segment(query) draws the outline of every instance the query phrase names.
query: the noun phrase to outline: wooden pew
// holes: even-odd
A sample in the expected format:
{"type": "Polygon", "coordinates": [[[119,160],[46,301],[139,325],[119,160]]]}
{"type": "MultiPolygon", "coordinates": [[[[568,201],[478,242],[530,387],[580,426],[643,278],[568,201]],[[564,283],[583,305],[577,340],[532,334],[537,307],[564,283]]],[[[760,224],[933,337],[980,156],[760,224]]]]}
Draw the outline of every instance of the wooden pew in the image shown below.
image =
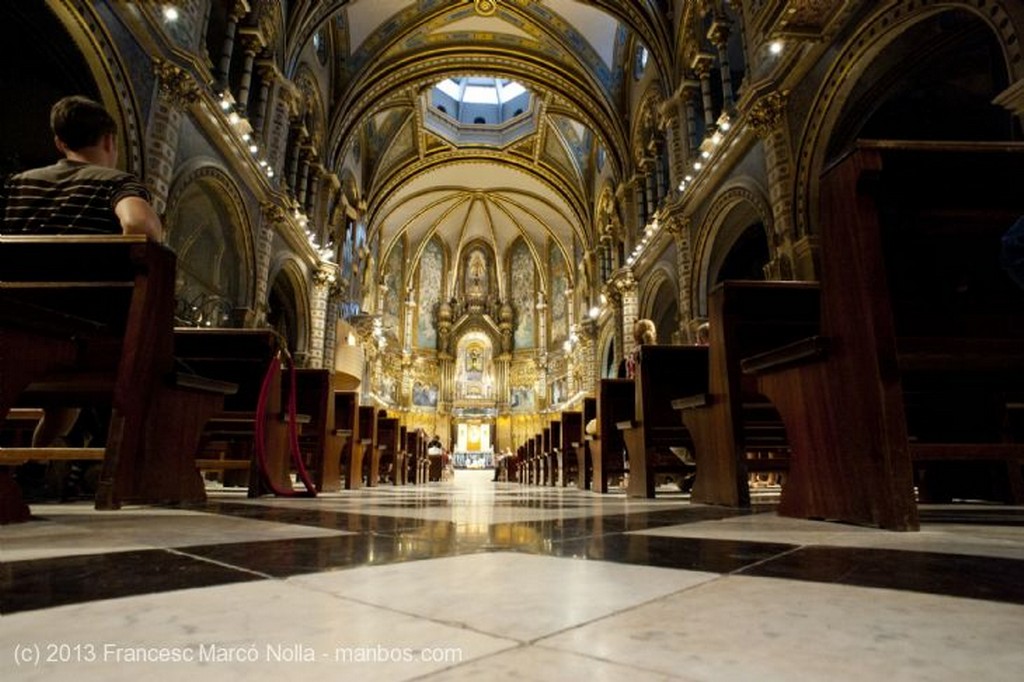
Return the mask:
{"type": "Polygon", "coordinates": [[[399,457],[401,466],[396,469],[399,473],[396,479],[396,485],[403,485],[412,482],[409,477],[412,466],[410,459],[410,454],[408,448],[408,431],[406,425],[399,425],[399,444],[400,448],[399,457]]]}
{"type": "Polygon", "coordinates": [[[342,476],[344,476],[344,489],[359,489],[362,485],[362,476],[364,449],[361,441],[359,411],[359,393],[354,391],[335,391],[333,395],[335,418],[333,432],[338,437],[337,448],[325,464],[325,479],[338,482],[331,489],[336,490],[340,489],[342,476]]]}
{"type": "Polygon", "coordinates": [[[580,412],[561,412],[561,426],[558,456],[556,463],[557,477],[562,487],[567,487],[571,481],[577,481],[580,475],[580,471],[577,461],[577,447],[582,442],[583,416],[580,412]]]}
{"type": "Polygon", "coordinates": [[[377,423],[377,431],[379,458],[379,472],[394,485],[402,485],[400,472],[404,467],[404,463],[399,456],[402,450],[399,439],[399,426],[397,418],[388,418],[383,410],[379,412],[377,423]]]}
{"type": "Polygon", "coordinates": [[[363,465],[362,470],[365,481],[367,487],[377,487],[380,473],[380,452],[378,448],[378,424],[376,414],[376,408],[372,406],[358,406],[359,436],[363,454],[363,465]]]}
{"type": "MultiPolygon", "coordinates": [[[[595,436],[581,432],[579,441],[573,445],[577,458],[576,467],[577,475],[576,480],[577,488],[581,490],[589,490],[593,476],[593,454],[591,450],[591,443],[595,440],[595,436]]],[[[592,397],[585,397],[583,402],[582,421],[583,428],[593,420],[597,419],[597,399],[592,397]]]]}
{"type": "Polygon", "coordinates": [[[822,334],[830,339],[830,350],[824,361],[759,371],[759,387],[779,407],[793,448],[792,464],[779,512],[794,516],[827,518],[909,531],[919,527],[913,487],[915,465],[923,499],[930,499],[932,475],[954,460],[965,468],[953,478],[940,480],[941,498],[977,494],[968,478],[983,468],[1001,468],[999,479],[989,479],[991,490],[1008,501],[1024,502],[1024,483],[1021,479],[1024,446],[1000,428],[1017,396],[1024,395],[1024,319],[1021,293],[998,267],[999,237],[1024,210],[1019,178],[1024,177],[1024,144],[865,142],[822,174],[822,334]]]}
{"type": "MultiPolygon", "coordinates": [[[[183,364],[199,374],[238,385],[237,392],[225,400],[223,410],[209,419],[204,427],[197,465],[202,471],[222,471],[225,484],[247,485],[249,497],[259,497],[269,492],[258,474],[258,466],[255,455],[256,409],[264,377],[280,348],[277,333],[269,328],[179,328],[174,329],[173,341],[175,354],[183,364]]],[[[272,376],[268,388],[266,410],[263,419],[268,476],[279,489],[291,489],[291,461],[283,395],[283,373],[279,371],[272,376]]]]}
{"type": "Polygon", "coordinates": [[[176,370],[172,349],[175,258],[172,251],[139,238],[115,236],[47,237],[0,237],[0,423],[16,403],[30,407],[109,405],[111,410],[107,442],[103,448],[7,448],[0,452],[0,523],[28,519],[28,509],[6,467],[30,459],[94,459],[102,462],[95,504],[98,509],[116,509],[123,503],[174,503],[206,499],[193,459],[201,425],[210,413],[217,411],[233,386],[176,370]]]}
{"type": "Polygon", "coordinates": [[[407,482],[415,484],[421,484],[426,482],[426,449],[427,437],[421,428],[406,432],[407,474],[407,482]]]}
{"type": "Polygon", "coordinates": [[[540,431],[535,437],[537,441],[537,453],[535,456],[535,465],[537,470],[534,476],[534,485],[548,485],[548,450],[551,444],[551,426],[543,426],[540,431]]]}
{"type": "Polygon", "coordinates": [[[708,389],[708,353],[706,347],[690,346],[643,346],[640,351],[635,378],[635,411],[632,419],[617,422],[616,426],[622,431],[629,456],[629,482],[627,488],[627,496],[653,498],[655,494],[656,474],[673,473],[682,481],[684,476],[692,470],[680,457],[678,448],[684,448],[693,453],[693,442],[672,405],[672,401],[676,396],[706,393],[708,389]]]}
{"type": "Polygon", "coordinates": [[[550,420],[550,426],[545,428],[546,441],[545,458],[544,462],[546,471],[544,484],[548,486],[558,486],[560,471],[559,462],[561,455],[559,450],[561,446],[561,423],[557,420],[550,420]]]}
{"type": "Polygon", "coordinates": [[[635,404],[634,381],[630,379],[601,379],[597,406],[598,434],[590,442],[591,450],[593,491],[607,494],[611,476],[622,476],[625,472],[625,457],[626,447],[622,432],[616,427],[619,422],[632,421],[635,413],[635,404]]]}
{"type": "MultiPolygon", "coordinates": [[[[334,372],[326,369],[300,368],[296,370],[296,411],[303,416],[299,445],[307,468],[318,491],[338,491],[341,485],[336,461],[347,439],[348,435],[336,431],[334,372]]],[[[284,390],[286,399],[290,386],[290,371],[284,374],[284,390]]]]}
{"type": "Polygon", "coordinates": [[[693,502],[743,507],[750,504],[749,480],[751,472],[789,470],[789,447],[782,420],[769,400],[758,392],[756,378],[741,371],[742,359],[813,336],[820,327],[820,300],[818,284],[798,282],[727,281],[716,286],[709,295],[709,386],[707,392],[673,400],[673,406],[682,412],[682,419],[692,437],[697,468],[691,496],[693,502]]]}

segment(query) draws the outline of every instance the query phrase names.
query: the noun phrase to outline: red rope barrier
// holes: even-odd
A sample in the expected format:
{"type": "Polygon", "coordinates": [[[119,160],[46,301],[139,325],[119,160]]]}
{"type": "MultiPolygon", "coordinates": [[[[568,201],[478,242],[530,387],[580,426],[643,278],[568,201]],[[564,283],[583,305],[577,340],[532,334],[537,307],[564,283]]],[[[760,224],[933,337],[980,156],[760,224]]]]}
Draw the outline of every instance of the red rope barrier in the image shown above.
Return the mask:
{"type": "Polygon", "coordinates": [[[290,497],[316,497],[317,491],[305,467],[299,447],[297,429],[296,386],[296,373],[294,363],[289,356],[290,385],[287,409],[287,419],[289,435],[289,446],[291,457],[305,490],[297,491],[292,488],[284,489],[279,487],[270,475],[266,455],[265,432],[266,405],[275,374],[280,371],[282,351],[279,351],[272,360],[263,381],[258,398],[254,439],[257,462],[263,483],[277,496],[290,497]]]}

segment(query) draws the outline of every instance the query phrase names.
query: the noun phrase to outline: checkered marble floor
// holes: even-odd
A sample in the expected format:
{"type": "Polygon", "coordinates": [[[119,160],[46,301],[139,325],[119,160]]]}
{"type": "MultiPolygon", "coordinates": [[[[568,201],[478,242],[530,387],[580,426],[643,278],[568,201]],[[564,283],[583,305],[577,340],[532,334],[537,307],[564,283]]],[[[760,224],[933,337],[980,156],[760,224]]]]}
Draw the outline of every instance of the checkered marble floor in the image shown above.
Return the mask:
{"type": "Polygon", "coordinates": [[[1019,680],[1024,661],[1024,508],[971,505],[921,507],[922,532],[898,533],[778,517],[769,497],[749,511],[691,505],[686,496],[668,492],[654,500],[490,482],[490,472],[460,471],[452,482],[348,491],[307,499],[247,499],[235,490],[212,491],[207,504],[186,509],[136,508],[101,513],[84,504],[34,506],[35,521],[0,528],[0,673],[4,680],[135,680],[141,675],[164,679],[554,680],[577,676],[600,680],[1019,680]]]}

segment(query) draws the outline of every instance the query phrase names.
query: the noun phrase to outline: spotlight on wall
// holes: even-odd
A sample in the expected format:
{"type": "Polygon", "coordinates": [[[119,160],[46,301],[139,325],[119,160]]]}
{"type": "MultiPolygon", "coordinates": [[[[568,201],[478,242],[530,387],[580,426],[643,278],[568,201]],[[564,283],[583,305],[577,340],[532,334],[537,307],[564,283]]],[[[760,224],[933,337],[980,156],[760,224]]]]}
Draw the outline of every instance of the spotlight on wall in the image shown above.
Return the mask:
{"type": "Polygon", "coordinates": [[[600,308],[597,306],[592,306],[589,311],[589,317],[593,320],[597,320],[600,315],[600,308]]]}

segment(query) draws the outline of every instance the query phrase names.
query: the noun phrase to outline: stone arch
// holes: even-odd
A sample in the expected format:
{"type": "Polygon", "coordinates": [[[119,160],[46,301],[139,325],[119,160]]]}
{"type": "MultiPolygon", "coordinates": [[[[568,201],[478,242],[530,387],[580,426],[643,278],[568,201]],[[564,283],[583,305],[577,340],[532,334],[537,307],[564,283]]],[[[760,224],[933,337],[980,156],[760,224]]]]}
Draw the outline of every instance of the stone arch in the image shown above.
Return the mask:
{"type": "Polygon", "coordinates": [[[172,183],[168,198],[165,225],[168,244],[178,253],[178,294],[189,296],[194,292],[220,298],[229,302],[232,310],[232,327],[241,324],[233,313],[255,308],[255,239],[246,206],[235,183],[225,171],[209,159],[195,158],[181,168],[172,183]]]}
{"type": "Polygon", "coordinates": [[[961,10],[972,13],[988,26],[997,37],[1005,57],[1009,79],[1012,84],[1024,78],[1024,59],[1021,52],[1020,29],[1007,9],[1009,0],[898,0],[865,21],[848,41],[833,63],[808,112],[796,157],[794,204],[797,236],[803,236],[817,232],[814,228],[818,221],[818,178],[827,160],[826,155],[832,135],[846,103],[860,80],[848,77],[852,73],[860,73],[878,57],[884,49],[894,43],[912,27],[927,19],[951,10],[961,10]]]}
{"type": "Polygon", "coordinates": [[[666,262],[659,262],[647,278],[641,291],[638,317],[651,319],[656,325],[658,342],[663,344],[672,342],[679,332],[679,292],[674,271],[666,262]]]}
{"type": "Polygon", "coordinates": [[[270,284],[268,288],[267,321],[286,341],[289,350],[300,364],[304,364],[310,350],[311,342],[311,305],[308,294],[307,275],[302,263],[291,254],[279,256],[271,265],[270,284]]]}
{"type": "MultiPolygon", "coordinates": [[[[61,86],[68,86],[68,90],[47,92],[43,83],[37,82],[30,84],[37,101],[30,96],[22,100],[19,93],[7,91],[7,95],[18,98],[18,105],[11,114],[17,116],[19,135],[41,137],[51,152],[45,161],[53,161],[52,138],[48,125],[49,106],[63,95],[84,94],[94,97],[102,103],[118,124],[118,139],[122,168],[143,178],[145,173],[144,150],[145,111],[140,102],[146,102],[155,76],[149,71],[144,71],[133,80],[129,66],[130,56],[124,55],[112,41],[94,3],[81,0],[46,0],[46,3],[8,3],[4,9],[8,25],[14,24],[22,27],[21,40],[28,34],[29,40],[45,45],[46,57],[71,66],[67,71],[59,65],[60,72],[47,74],[47,83],[59,78],[61,86]],[[31,35],[38,31],[48,32],[58,25],[63,32],[59,35],[31,35]],[[38,96],[43,93],[51,102],[38,102],[38,96]],[[142,92],[135,91],[136,82],[142,92]]],[[[23,74],[32,67],[25,64],[26,55],[22,54],[9,63],[23,74]]],[[[10,80],[5,79],[5,85],[11,86],[10,80]]]]}
{"type": "Polygon", "coordinates": [[[616,347],[615,319],[613,315],[608,323],[602,326],[596,343],[597,353],[597,378],[616,378],[618,364],[621,358],[621,350],[616,347]]]}
{"type": "Polygon", "coordinates": [[[707,298],[714,276],[731,247],[751,224],[751,218],[758,220],[763,226],[771,257],[775,245],[772,214],[765,191],[749,178],[724,190],[713,201],[698,230],[694,254],[694,267],[691,273],[691,308],[700,317],[707,317],[707,298]]]}

